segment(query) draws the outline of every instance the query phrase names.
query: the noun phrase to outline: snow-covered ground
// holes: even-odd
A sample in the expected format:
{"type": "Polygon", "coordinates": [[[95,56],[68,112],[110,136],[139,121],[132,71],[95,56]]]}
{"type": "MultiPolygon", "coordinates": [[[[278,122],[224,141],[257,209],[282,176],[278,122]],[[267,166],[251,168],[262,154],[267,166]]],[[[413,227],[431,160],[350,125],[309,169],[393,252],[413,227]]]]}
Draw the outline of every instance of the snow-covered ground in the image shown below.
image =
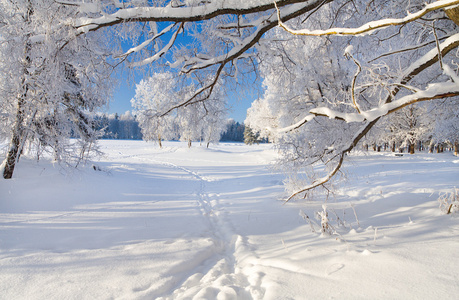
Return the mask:
{"type": "Polygon", "coordinates": [[[346,227],[332,223],[340,234],[321,237],[315,212],[322,210],[322,202],[306,201],[283,204],[281,200],[285,195],[282,185],[283,175],[270,172],[268,166],[276,154],[270,145],[248,146],[240,144],[222,144],[208,149],[195,146],[189,150],[183,143],[169,142],[163,150],[154,144],[137,141],[102,141],[102,148],[107,155],[96,164],[103,171],[95,171],[91,165],[70,172],[50,163],[22,159],[12,180],[0,180],[0,299],[331,299],[457,299],[459,292],[459,216],[442,214],[437,199],[440,192],[451,191],[459,182],[459,159],[449,154],[420,154],[396,157],[386,153],[353,156],[346,166],[348,182],[338,194],[328,200],[327,208],[330,218],[338,218],[346,227]]]}

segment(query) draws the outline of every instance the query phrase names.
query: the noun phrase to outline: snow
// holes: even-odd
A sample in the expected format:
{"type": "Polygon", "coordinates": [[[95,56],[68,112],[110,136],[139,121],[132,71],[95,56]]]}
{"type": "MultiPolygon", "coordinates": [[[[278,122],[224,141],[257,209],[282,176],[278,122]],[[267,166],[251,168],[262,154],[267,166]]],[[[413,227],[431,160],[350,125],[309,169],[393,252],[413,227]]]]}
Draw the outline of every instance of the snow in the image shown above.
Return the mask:
{"type": "MultiPolygon", "coordinates": [[[[173,45],[177,36],[180,32],[180,27],[172,36],[168,43],[159,51],[152,56],[145,59],[139,62],[132,63],[131,66],[134,67],[143,66],[151,63],[157,60],[167,52],[173,45]]],[[[133,52],[138,52],[159,36],[160,36],[169,31],[176,25],[174,23],[163,30],[161,33],[154,37],[144,42],[140,45],[136,47],[130,49],[125,55],[127,55],[133,52]]]]}
{"type": "Polygon", "coordinates": [[[90,166],[70,172],[43,160],[38,163],[23,157],[12,180],[0,180],[0,299],[332,299],[455,299],[459,291],[458,246],[459,216],[443,214],[439,209],[437,200],[439,193],[451,191],[459,179],[457,158],[449,154],[419,154],[397,157],[389,153],[352,153],[345,169],[349,180],[325,206],[331,224],[337,228],[337,235],[329,236],[319,234],[320,219],[314,216],[323,210],[321,198],[283,204],[283,175],[270,172],[268,167],[277,154],[271,145],[220,144],[209,149],[197,146],[186,148],[186,143],[168,142],[162,150],[156,144],[137,141],[101,141],[102,149],[107,155],[95,164],[97,171],[90,166]],[[342,220],[346,227],[334,225],[335,214],[342,220]],[[306,217],[313,221],[313,233],[306,217]]]}
{"type": "MultiPolygon", "coordinates": [[[[277,129],[277,132],[280,133],[285,133],[291,131],[300,127],[304,124],[313,120],[315,116],[316,115],[309,114],[308,115],[299,121],[294,124],[283,128],[277,129]]],[[[271,128],[268,128],[269,131],[275,131],[271,128]]]]}
{"type": "MultiPolygon", "coordinates": [[[[453,96],[459,94],[459,79],[453,74],[453,82],[430,83],[425,90],[419,90],[412,94],[402,97],[397,100],[388,103],[382,104],[378,107],[358,113],[347,113],[336,111],[326,107],[318,107],[310,110],[310,114],[326,116],[331,119],[340,119],[348,123],[357,122],[362,122],[366,120],[371,121],[384,116],[391,112],[417,102],[426,101],[438,98],[444,98],[453,96]]],[[[452,71],[446,64],[445,72],[452,73],[452,71]]],[[[297,124],[300,126],[306,122],[300,122],[290,127],[295,128],[297,124]]],[[[311,116],[309,115],[303,120],[307,120],[307,118],[311,116]]]]}
{"type": "MultiPolygon", "coordinates": [[[[413,74],[417,74],[418,70],[422,70],[422,66],[428,65],[429,61],[433,61],[435,57],[438,57],[438,49],[435,47],[428,52],[409,66],[399,78],[397,81],[402,83],[408,81],[406,78],[413,74]]],[[[440,50],[444,55],[446,49],[451,48],[455,48],[459,41],[459,33],[455,33],[449,37],[439,45],[440,50]]]]}
{"type": "Polygon", "coordinates": [[[279,22],[282,28],[293,34],[302,35],[320,36],[327,35],[366,35],[374,33],[376,30],[390,26],[403,25],[421,18],[431,11],[456,7],[459,3],[459,0],[439,0],[426,5],[423,9],[411,14],[409,11],[406,17],[397,19],[391,18],[373,21],[367,23],[357,28],[330,28],[326,30],[311,30],[307,29],[295,30],[290,29],[281,22],[279,22]]]}
{"type": "MultiPolygon", "coordinates": [[[[138,52],[139,52],[147,46],[153,41],[159,37],[170,31],[175,25],[176,24],[171,24],[162,30],[161,33],[157,34],[155,34],[152,38],[148,39],[137,46],[131,48],[122,55],[123,56],[127,56],[133,53],[138,52]]],[[[154,29],[156,29],[156,26],[153,26],[154,29]]]]}
{"type": "MultiPolygon", "coordinates": [[[[195,19],[200,19],[204,20],[215,14],[224,13],[233,10],[245,11],[254,10],[258,7],[272,4],[272,1],[268,0],[243,1],[239,0],[227,0],[223,1],[215,1],[204,4],[206,5],[190,6],[185,6],[175,7],[169,4],[163,7],[135,7],[119,9],[115,12],[108,15],[101,13],[102,16],[94,18],[83,17],[77,20],[75,24],[79,32],[86,32],[94,29],[102,25],[123,20],[136,19],[148,19],[151,21],[171,21],[176,22],[189,21],[195,19]]],[[[78,5],[82,11],[91,10],[87,8],[87,3],[82,3],[78,5]]]]}
{"type": "Polygon", "coordinates": [[[349,45],[345,48],[344,53],[345,56],[350,55],[352,54],[354,47],[353,49],[353,45],[349,45]]]}

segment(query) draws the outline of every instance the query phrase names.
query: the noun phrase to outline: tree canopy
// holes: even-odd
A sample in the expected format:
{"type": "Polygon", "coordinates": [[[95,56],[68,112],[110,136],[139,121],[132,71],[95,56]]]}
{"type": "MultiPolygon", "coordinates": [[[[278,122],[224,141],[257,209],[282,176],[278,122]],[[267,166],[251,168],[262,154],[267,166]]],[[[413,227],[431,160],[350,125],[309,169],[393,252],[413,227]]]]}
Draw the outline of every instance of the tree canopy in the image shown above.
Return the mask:
{"type": "MultiPolygon", "coordinates": [[[[282,162],[288,169],[314,171],[316,164],[326,165],[324,171],[307,173],[309,182],[298,180],[292,185],[290,198],[301,195],[316,187],[323,187],[338,173],[347,154],[375,132],[387,132],[389,116],[415,104],[420,110],[456,111],[454,99],[459,93],[456,50],[459,45],[459,34],[457,30],[457,0],[421,1],[383,0],[288,0],[280,1],[258,0],[171,0],[129,1],[107,0],[94,1],[2,0],[1,26],[2,56],[15,52],[16,56],[3,60],[3,68],[15,73],[1,88],[9,93],[1,99],[3,135],[12,141],[4,164],[5,170],[17,160],[25,142],[33,140],[29,132],[44,136],[31,126],[40,117],[59,116],[55,107],[64,107],[65,118],[72,119],[105,104],[106,95],[90,91],[110,91],[104,84],[111,70],[120,65],[137,70],[142,69],[158,88],[172,85],[176,95],[169,99],[160,99],[159,106],[145,114],[145,124],[183,111],[183,122],[188,122],[200,114],[211,116],[221,109],[220,99],[225,97],[225,89],[252,85],[254,76],[263,80],[265,94],[255,102],[247,121],[251,129],[278,143],[283,155],[282,162]],[[74,83],[71,93],[60,90],[64,84],[43,85],[59,66],[64,71],[67,65],[74,75],[60,78],[74,83]],[[76,99],[89,99],[83,103],[68,105],[70,93],[76,99]],[[52,107],[36,103],[49,103],[54,98],[52,107]],[[40,114],[28,106],[40,107],[40,114]],[[172,74],[163,77],[155,74],[172,74]]],[[[432,128],[447,128],[445,124],[431,123],[432,128]]],[[[76,128],[88,123],[79,117],[76,128]]],[[[455,139],[454,134],[448,133],[448,138],[455,139]]],[[[163,126],[156,121],[156,128],[163,126]]],[[[55,131],[54,135],[66,136],[55,131]]]]}

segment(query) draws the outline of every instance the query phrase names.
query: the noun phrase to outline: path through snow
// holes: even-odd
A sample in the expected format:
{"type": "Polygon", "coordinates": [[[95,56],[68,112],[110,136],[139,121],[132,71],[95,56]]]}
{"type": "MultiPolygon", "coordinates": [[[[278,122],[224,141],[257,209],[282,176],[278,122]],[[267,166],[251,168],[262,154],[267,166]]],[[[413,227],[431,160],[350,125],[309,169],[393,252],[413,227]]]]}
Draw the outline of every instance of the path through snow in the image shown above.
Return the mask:
{"type": "Polygon", "coordinates": [[[0,180],[0,299],[319,299],[328,298],[351,299],[430,299],[436,297],[454,300],[459,292],[459,256],[459,218],[441,214],[436,200],[439,192],[449,191],[459,180],[459,160],[451,155],[418,154],[414,156],[394,157],[387,153],[353,156],[347,167],[349,182],[328,204],[330,216],[338,219],[346,227],[336,225],[339,235],[321,238],[315,214],[323,203],[314,201],[293,202],[283,206],[280,200],[283,195],[282,175],[271,173],[267,167],[276,154],[269,145],[249,146],[237,144],[223,144],[209,149],[198,147],[187,149],[185,144],[169,142],[163,150],[153,144],[130,141],[102,141],[102,146],[107,155],[96,164],[103,171],[94,171],[91,166],[68,173],[49,163],[22,159],[13,180],[0,180]]]}
{"type": "Polygon", "coordinates": [[[233,226],[228,218],[228,214],[219,202],[221,186],[227,185],[226,180],[204,175],[185,167],[164,160],[160,161],[150,158],[145,155],[129,156],[139,161],[167,166],[186,173],[196,180],[196,193],[197,205],[208,226],[208,235],[211,239],[214,249],[212,255],[207,258],[200,267],[193,270],[192,274],[181,281],[178,285],[171,289],[171,296],[160,297],[159,299],[185,299],[189,298],[216,299],[262,299],[265,290],[260,286],[262,274],[250,274],[250,280],[237,265],[239,258],[243,256],[254,255],[248,250],[247,237],[236,234],[233,226]],[[213,185],[217,193],[209,193],[206,185],[213,185]]]}

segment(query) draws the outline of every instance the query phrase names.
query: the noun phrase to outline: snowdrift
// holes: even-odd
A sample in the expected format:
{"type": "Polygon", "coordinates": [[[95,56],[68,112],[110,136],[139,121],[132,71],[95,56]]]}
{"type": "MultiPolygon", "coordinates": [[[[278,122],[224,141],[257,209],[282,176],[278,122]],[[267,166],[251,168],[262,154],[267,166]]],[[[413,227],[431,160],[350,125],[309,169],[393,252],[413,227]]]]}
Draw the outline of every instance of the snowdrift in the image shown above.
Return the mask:
{"type": "Polygon", "coordinates": [[[247,146],[240,144],[222,144],[208,149],[201,147],[186,148],[186,144],[170,142],[162,150],[154,144],[136,141],[102,141],[101,146],[107,155],[94,164],[70,172],[48,162],[22,158],[13,180],[0,180],[0,298],[5,299],[327,299],[456,299],[459,292],[459,220],[457,215],[446,215],[439,209],[438,194],[452,191],[459,178],[459,160],[450,154],[420,154],[398,157],[386,153],[354,154],[345,168],[349,182],[334,196],[328,199],[326,207],[335,235],[321,235],[317,212],[322,211],[322,201],[298,201],[284,204],[283,175],[271,172],[269,166],[277,154],[269,145],[247,146]]]}

